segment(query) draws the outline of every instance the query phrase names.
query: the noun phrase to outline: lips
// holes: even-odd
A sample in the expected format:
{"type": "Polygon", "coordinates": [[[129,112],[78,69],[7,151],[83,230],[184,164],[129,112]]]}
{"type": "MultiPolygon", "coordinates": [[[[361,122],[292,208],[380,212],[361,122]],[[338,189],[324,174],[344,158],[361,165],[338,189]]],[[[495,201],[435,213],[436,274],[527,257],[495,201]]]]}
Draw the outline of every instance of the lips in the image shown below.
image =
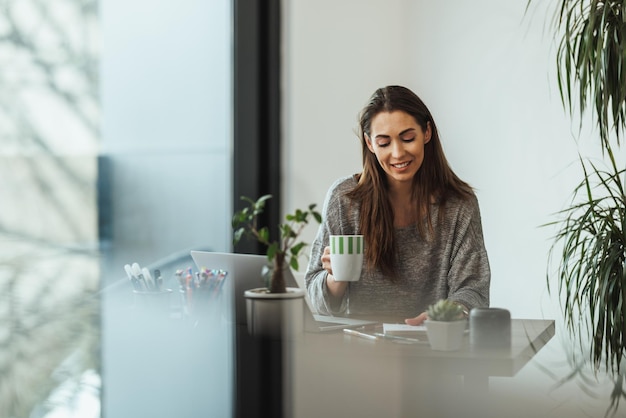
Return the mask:
{"type": "Polygon", "coordinates": [[[391,166],[395,168],[400,169],[407,167],[410,163],[410,160],[409,162],[405,162],[396,164],[391,164],[391,166]]]}

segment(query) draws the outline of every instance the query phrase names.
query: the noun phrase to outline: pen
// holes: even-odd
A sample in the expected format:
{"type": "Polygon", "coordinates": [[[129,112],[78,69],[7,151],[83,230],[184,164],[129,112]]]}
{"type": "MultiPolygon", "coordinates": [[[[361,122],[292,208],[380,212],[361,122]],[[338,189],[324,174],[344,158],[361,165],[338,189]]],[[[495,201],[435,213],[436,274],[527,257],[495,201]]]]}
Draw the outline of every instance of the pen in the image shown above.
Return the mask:
{"type": "Polygon", "coordinates": [[[142,273],[141,268],[137,262],[133,263],[131,267],[133,275],[136,277],[141,285],[142,289],[146,291],[150,289],[149,285],[142,273]]]}
{"type": "Polygon", "coordinates": [[[388,334],[380,333],[376,333],[373,335],[386,339],[400,341],[405,342],[418,343],[422,342],[422,341],[418,339],[399,336],[388,334]]]}
{"type": "Polygon", "coordinates": [[[150,273],[148,268],[144,267],[141,270],[142,274],[148,285],[149,290],[156,290],[156,286],[155,282],[150,273]]]}
{"type": "Polygon", "coordinates": [[[343,329],[343,332],[346,334],[363,338],[371,340],[378,340],[378,336],[365,333],[350,329],[343,329]]]}
{"type": "Polygon", "coordinates": [[[124,267],[124,268],[131,283],[135,291],[141,291],[142,289],[141,283],[139,281],[133,274],[131,266],[127,263],[124,267]]]}
{"type": "Polygon", "coordinates": [[[162,290],[163,283],[163,279],[161,275],[161,273],[159,269],[155,269],[154,272],[155,276],[155,280],[158,292],[162,290]]]}

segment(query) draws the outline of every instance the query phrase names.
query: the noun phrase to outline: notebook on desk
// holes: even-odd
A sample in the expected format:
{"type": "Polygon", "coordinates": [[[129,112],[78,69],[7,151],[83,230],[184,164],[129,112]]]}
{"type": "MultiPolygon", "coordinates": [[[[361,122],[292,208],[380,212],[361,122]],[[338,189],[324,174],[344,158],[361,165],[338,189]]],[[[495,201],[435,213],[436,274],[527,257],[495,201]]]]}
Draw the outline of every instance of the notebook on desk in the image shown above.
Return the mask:
{"type": "MultiPolygon", "coordinates": [[[[227,278],[234,293],[236,323],[241,324],[246,324],[246,303],[243,295],[245,290],[264,286],[261,276],[262,267],[267,265],[267,257],[259,255],[199,251],[191,250],[191,256],[198,269],[206,268],[224,270],[228,272],[227,278]]],[[[304,327],[307,332],[322,332],[353,328],[377,323],[373,321],[342,317],[322,315],[315,313],[308,295],[306,293],[304,308],[304,327]]],[[[286,269],[285,283],[289,287],[301,287],[305,284],[297,282],[290,269],[286,269]]]]}

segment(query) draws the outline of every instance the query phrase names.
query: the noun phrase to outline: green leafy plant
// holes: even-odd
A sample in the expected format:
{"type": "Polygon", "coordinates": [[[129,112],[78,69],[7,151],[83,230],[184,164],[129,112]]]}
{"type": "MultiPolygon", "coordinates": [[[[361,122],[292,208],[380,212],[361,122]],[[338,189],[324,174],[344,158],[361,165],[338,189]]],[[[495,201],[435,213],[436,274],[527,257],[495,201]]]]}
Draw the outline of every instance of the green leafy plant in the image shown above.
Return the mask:
{"type": "Polygon", "coordinates": [[[286,293],[286,286],[283,273],[286,264],[295,270],[299,269],[299,258],[303,249],[308,244],[298,239],[304,228],[308,223],[311,217],[321,224],[322,217],[315,209],[317,204],[310,204],[306,210],[297,209],[292,213],[285,215],[285,223],[279,224],[279,238],[271,241],[269,227],[258,225],[258,216],[263,213],[266,201],[273,196],[265,194],[255,201],[245,196],[240,197],[249,204],[233,215],[232,226],[234,231],[233,244],[235,245],[245,236],[252,237],[262,244],[267,245],[267,259],[273,265],[269,287],[270,293],[286,293]]]}
{"type": "Polygon", "coordinates": [[[611,148],[607,147],[607,153],[611,162],[610,170],[601,170],[591,162],[589,167],[581,160],[585,177],[575,190],[573,197],[582,196],[581,201],[574,201],[570,207],[560,212],[562,219],[548,224],[560,226],[549,254],[551,258],[557,253],[559,262],[557,272],[559,293],[562,297],[561,303],[568,329],[578,336],[580,344],[584,344],[586,335],[590,335],[592,341],[590,355],[596,370],[601,366],[603,357],[605,368],[618,374],[626,351],[626,199],[622,178],[626,170],[618,170],[611,148]]]}
{"type": "MultiPolygon", "coordinates": [[[[556,272],[562,311],[569,331],[579,342],[583,352],[588,352],[595,372],[603,365],[615,383],[611,396],[611,404],[607,413],[617,411],[620,397],[626,397],[625,385],[626,333],[625,323],[626,313],[625,232],[626,224],[624,188],[620,178],[625,171],[617,168],[611,147],[612,137],[620,146],[620,136],[626,125],[626,0],[561,0],[556,3],[553,23],[557,44],[556,62],[559,93],[564,107],[572,114],[579,113],[581,127],[584,113],[591,108],[591,116],[598,128],[603,154],[610,162],[609,170],[600,170],[597,165],[581,161],[585,179],[575,188],[572,205],[559,213],[562,219],[547,225],[560,225],[549,255],[549,261],[558,254],[559,267],[556,272]],[[589,341],[591,348],[583,349],[589,341]]],[[[552,274],[548,273],[548,291],[552,274]]]]}
{"type": "Polygon", "coordinates": [[[560,38],[556,55],[558,83],[562,101],[572,114],[577,109],[582,115],[591,103],[603,146],[608,145],[610,133],[615,132],[619,144],[620,131],[626,126],[626,39],[625,17],[626,13],[626,5],[624,0],[601,1],[597,0],[560,0],[555,16],[554,25],[560,38]]]}
{"type": "Polygon", "coordinates": [[[463,311],[463,307],[457,303],[447,299],[441,299],[427,308],[428,319],[434,321],[438,321],[449,322],[464,319],[463,311]]]}

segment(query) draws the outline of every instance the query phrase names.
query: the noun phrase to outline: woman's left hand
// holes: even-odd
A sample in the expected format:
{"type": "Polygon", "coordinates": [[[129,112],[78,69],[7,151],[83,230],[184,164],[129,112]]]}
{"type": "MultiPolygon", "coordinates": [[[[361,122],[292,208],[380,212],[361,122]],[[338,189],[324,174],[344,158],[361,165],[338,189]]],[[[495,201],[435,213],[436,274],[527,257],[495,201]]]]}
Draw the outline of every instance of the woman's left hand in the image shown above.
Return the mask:
{"type": "Polygon", "coordinates": [[[422,325],[423,323],[427,318],[427,314],[428,313],[424,312],[419,315],[413,318],[411,318],[405,319],[405,323],[409,325],[422,325]]]}

